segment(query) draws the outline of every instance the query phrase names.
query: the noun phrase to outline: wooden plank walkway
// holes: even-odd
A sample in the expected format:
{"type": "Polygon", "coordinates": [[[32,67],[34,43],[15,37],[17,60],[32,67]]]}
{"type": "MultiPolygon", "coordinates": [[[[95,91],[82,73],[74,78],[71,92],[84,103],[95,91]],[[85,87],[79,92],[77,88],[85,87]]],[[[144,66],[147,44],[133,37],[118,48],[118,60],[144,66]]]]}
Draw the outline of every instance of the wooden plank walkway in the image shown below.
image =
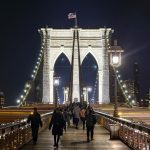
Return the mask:
{"type": "MultiPolygon", "coordinates": [[[[67,129],[66,134],[65,131],[63,135],[61,138],[59,145],[59,150],[130,150],[130,148],[128,147],[123,143],[119,140],[110,140],[110,136],[108,131],[101,126],[100,125],[96,125],[94,132],[94,140],[89,142],[88,144],[86,141],[86,130],[82,130],[81,127],[78,129],[73,128],[75,127],[71,127],[67,129]]],[[[32,141],[22,147],[21,150],[32,150],[30,149],[37,150],[50,150],[57,149],[53,147],[53,137],[51,133],[52,132],[47,129],[46,130],[39,134],[39,136],[37,144],[35,145],[32,144],[32,141]]]]}

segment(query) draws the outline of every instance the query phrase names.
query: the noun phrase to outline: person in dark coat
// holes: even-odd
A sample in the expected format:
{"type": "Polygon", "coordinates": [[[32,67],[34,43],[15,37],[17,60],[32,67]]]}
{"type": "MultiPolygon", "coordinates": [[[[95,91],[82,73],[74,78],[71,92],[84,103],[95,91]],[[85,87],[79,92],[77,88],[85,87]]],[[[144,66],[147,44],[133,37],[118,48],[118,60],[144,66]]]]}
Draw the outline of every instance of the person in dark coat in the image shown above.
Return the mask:
{"type": "Polygon", "coordinates": [[[34,146],[36,143],[38,138],[38,134],[39,126],[43,127],[42,126],[42,123],[40,114],[37,112],[37,108],[34,108],[33,114],[31,114],[28,116],[27,123],[31,123],[32,137],[34,146]]]}
{"type": "Polygon", "coordinates": [[[49,126],[49,130],[51,130],[52,127],[52,135],[54,135],[54,147],[58,147],[58,145],[60,137],[61,136],[63,135],[63,130],[65,126],[65,121],[62,113],[59,108],[57,108],[55,109],[50,122],[49,126]]]}
{"type": "Polygon", "coordinates": [[[86,116],[85,117],[86,121],[87,135],[87,142],[91,142],[90,141],[89,135],[91,138],[92,141],[93,139],[94,131],[94,127],[96,123],[96,115],[95,117],[94,112],[89,106],[86,111],[86,116]],[[92,133],[91,134],[91,135],[88,134],[92,133]]]}

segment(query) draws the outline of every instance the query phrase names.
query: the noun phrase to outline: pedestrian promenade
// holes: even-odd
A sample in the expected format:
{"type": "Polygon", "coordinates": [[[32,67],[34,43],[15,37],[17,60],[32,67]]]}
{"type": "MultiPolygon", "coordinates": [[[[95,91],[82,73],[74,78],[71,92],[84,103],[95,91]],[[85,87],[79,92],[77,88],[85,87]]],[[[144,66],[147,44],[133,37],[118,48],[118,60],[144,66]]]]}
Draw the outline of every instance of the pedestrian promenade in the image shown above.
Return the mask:
{"type": "MultiPolygon", "coordinates": [[[[66,132],[64,132],[63,136],[62,136],[60,141],[59,146],[57,149],[62,150],[130,150],[130,148],[128,147],[123,143],[119,140],[110,140],[110,135],[108,131],[100,125],[96,124],[94,132],[94,140],[87,143],[86,138],[86,130],[83,130],[81,126],[80,127],[79,129],[76,129],[73,127],[68,128],[66,132]]],[[[29,149],[38,150],[52,150],[57,148],[54,148],[53,145],[53,137],[51,133],[52,132],[47,129],[46,130],[40,133],[39,135],[37,144],[35,145],[32,144],[32,141],[22,147],[21,150],[31,150],[29,149]]]]}

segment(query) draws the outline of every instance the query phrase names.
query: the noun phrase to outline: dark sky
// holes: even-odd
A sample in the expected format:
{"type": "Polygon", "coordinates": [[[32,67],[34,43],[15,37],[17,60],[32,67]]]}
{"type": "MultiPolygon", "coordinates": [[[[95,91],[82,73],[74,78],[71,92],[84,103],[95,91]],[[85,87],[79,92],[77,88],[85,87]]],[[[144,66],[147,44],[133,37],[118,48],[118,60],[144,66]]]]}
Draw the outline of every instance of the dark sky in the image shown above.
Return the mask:
{"type": "Polygon", "coordinates": [[[0,62],[0,90],[4,92],[7,100],[7,103],[11,104],[15,101],[17,97],[21,92],[23,88],[25,82],[29,77],[35,64],[40,48],[40,36],[37,30],[42,27],[48,26],[54,28],[69,28],[73,26],[74,22],[67,19],[67,13],[76,11],[78,16],[78,23],[79,27],[84,28],[98,28],[106,26],[114,29],[115,31],[113,37],[118,39],[118,43],[122,46],[125,51],[123,57],[122,65],[120,68],[123,78],[124,79],[133,78],[133,63],[138,61],[140,69],[140,81],[142,93],[145,93],[148,89],[150,85],[149,79],[150,73],[149,61],[150,51],[150,11],[148,1],[143,0],[141,1],[137,0],[133,2],[134,1],[128,0],[107,0],[103,1],[99,0],[1,0],[0,5],[0,27],[1,31],[0,38],[0,53],[1,57],[0,62]]]}

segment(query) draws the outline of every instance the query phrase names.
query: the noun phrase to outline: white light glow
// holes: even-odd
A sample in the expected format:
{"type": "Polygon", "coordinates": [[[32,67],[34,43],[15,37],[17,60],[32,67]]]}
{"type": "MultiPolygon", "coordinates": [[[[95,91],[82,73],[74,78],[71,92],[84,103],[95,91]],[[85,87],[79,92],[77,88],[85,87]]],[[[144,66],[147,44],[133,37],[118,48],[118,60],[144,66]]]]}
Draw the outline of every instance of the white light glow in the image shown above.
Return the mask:
{"type": "Polygon", "coordinates": [[[25,86],[27,88],[31,87],[29,86],[31,85],[27,83],[25,86]]]}
{"type": "Polygon", "coordinates": [[[119,74],[118,77],[119,78],[122,76],[119,74]]]}
{"type": "Polygon", "coordinates": [[[112,59],[112,63],[115,65],[119,63],[119,57],[117,56],[113,56],[112,59]]]}
{"type": "Polygon", "coordinates": [[[20,99],[19,100],[18,98],[17,103],[20,103],[20,99]]]}
{"type": "Polygon", "coordinates": [[[66,95],[68,93],[66,89],[64,92],[66,95]]]}
{"type": "Polygon", "coordinates": [[[126,88],[126,86],[127,85],[123,84],[123,88],[126,88]]]}
{"type": "Polygon", "coordinates": [[[92,90],[91,86],[90,88],[89,86],[87,89],[88,92],[91,92],[92,90]]]}
{"type": "Polygon", "coordinates": [[[57,86],[59,85],[59,79],[54,79],[54,85],[57,86]]]}
{"type": "Polygon", "coordinates": [[[34,75],[31,75],[32,78],[34,78],[34,75]]]}

